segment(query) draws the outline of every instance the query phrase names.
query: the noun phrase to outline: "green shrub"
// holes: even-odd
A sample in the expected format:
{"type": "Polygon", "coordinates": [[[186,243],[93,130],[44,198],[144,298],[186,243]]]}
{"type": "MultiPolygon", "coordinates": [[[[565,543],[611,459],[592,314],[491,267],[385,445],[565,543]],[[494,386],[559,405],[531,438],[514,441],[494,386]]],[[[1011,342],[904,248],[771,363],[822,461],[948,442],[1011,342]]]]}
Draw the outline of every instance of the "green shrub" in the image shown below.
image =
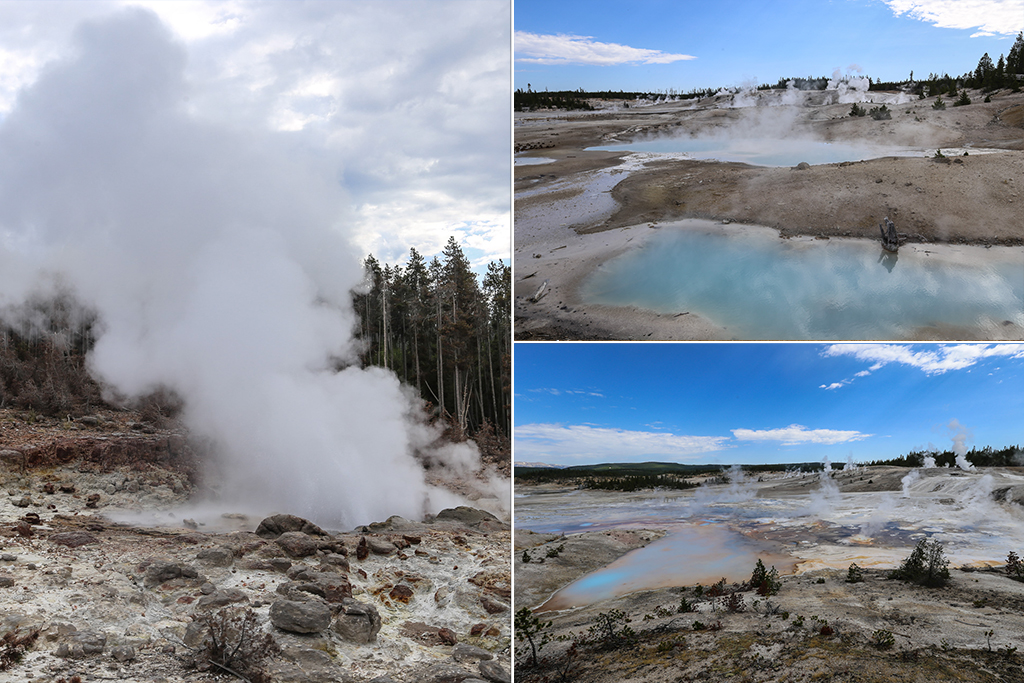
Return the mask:
{"type": "Polygon", "coordinates": [[[961,106],[970,105],[971,101],[966,90],[962,90],[958,98],[954,103],[954,106],[961,106]]]}
{"type": "Polygon", "coordinates": [[[629,626],[630,618],[620,610],[610,610],[607,614],[603,612],[597,615],[595,623],[588,630],[589,637],[587,642],[601,649],[617,649],[625,647],[631,647],[637,643],[637,633],[629,626]]]}
{"type": "Polygon", "coordinates": [[[857,103],[853,103],[849,116],[854,117],[862,117],[866,115],[867,111],[857,103]]]}
{"type": "Polygon", "coordinates": [[[1014,551],[1010,551],[1007,557],[1006,566],[1006,573],[1012,578],[1019,581],[1024,581],[1024,564],[1014,551]]]}
{"type": "Polygon", "coordinates": [[[942,544],[935,540],[922,539],[911,553],[898,568],[889,573],[889,578],[898,579],[929,587],[940,587],[946,585],[950,579],[948,568],[948,561],[944,556],[944,552],[942,544]]]}
{"type": "Polygon", "coordinates": [[[879,649],[890,649],[895,643],[895,638],[892,632],[884,629],[878,629],[872,635],[872,644],[879,649]]]}
{"type": "Polygon", "coordinates": [[[777,595],[781,588],[781,582],[778,577],[778,573],[774,566],[768,571],[760,558],[758,559],[752,574],[749,584],[759,595],[764,596],[777,595]]]}
{"type": "Polygon", "coordinates": [[[891,113],[884,104],[880,107],[875,107],[871,109],[869,113],[874,120],[889,120],[892,118],[891,113]]]}
{"type": "Polygon", "coordinates": [[[938,96],[932,106],[933,110],[943,110],[947,107],[945,103],[940,96],[938,96]]]}
{"type": "Polygon", "coordinates": [[[525,657],[527,650],[527,645],[530,658],[530,666],[537,667],[537,652],[551,640],[545,630],[552,625],[551,621],[543,621],[534,615],[529,608],[524,607],[516,612],[514,618],[514,626],[516,637],[518,641],[516,653],[521,657],[525,657]]]}

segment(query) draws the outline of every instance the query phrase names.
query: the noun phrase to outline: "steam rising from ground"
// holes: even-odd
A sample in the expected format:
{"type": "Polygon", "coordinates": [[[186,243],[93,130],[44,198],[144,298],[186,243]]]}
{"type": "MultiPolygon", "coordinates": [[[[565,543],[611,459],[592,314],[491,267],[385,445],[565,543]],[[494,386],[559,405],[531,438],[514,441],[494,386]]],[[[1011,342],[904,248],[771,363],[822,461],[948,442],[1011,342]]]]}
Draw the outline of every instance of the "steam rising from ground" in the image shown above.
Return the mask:
{"type": "Polygon", "coordinates": [[[428,486],[414,454],[423,454],[464,473],[478,464],[474,445],[435,447],[436,431],[427,425],[418,401],[387,370],[357,368],[350,291],[362,281],[360,257],[348,243],[343,216],[345,201],[334,172],[285,136],[221,129],[189,117],[184,51],[150,12],[131,10],[78,29],[76,56],[45,71],[0,124],[0,311],[43,289],[67,289],[100,316],[99,338],[89,360],[92,374],[121,393],[137,397],[165,385],[185,397],[184,420],[194,433],[211,440],[220,456],[225,498],[312,517],[325,524],[355,525],[397,514],[414,518],[457,502],[456,496],[428,486]]]}

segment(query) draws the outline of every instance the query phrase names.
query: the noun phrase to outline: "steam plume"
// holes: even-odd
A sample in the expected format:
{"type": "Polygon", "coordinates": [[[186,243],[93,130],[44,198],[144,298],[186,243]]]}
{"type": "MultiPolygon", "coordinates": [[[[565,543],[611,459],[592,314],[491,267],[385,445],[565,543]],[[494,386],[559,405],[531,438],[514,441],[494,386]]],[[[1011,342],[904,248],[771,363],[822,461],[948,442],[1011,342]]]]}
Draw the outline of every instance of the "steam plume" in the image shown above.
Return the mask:
{"type": "Polygon", "coordinates": [[[954,417],[946,427],[952,432],[951,436],[953,443],[953,451],[955,455],[955,461],[957,466],[964,471],[971,471],[975,469],[974,465],[969,462],[966,457],[966,440],[970,438],[970,434],[966,427],[961,424],[954,417]]]}
{"type": "MultiPolygon", "coordinates": [[[[100,318],[99,337],[88,363],[94,376],[125,395],[142,395],[164,385],[185,397],[184,420],[193,432],[212,441],[221,457],[226,495],[329,522],[352,526],[395,514],[411,517],[456,502],[454,496],[429,487],[413,454],[430,450],[437,435],[426,423],[418,403],[387,370],[357,368],[350,293],[362,280],[360,258],[348,241],[343,220],[345,199],[332,170],[282,135],[221,129],[189,115],[184,51],[151,12],[133,9],[78,29],[75,57],[50,67],[22,94],[0,128],[0,309],[44,288],[66,287],[100,318]]],[[[475,447],[463,445],[430,454],[447,462],[475,465],[475,447]]]]}

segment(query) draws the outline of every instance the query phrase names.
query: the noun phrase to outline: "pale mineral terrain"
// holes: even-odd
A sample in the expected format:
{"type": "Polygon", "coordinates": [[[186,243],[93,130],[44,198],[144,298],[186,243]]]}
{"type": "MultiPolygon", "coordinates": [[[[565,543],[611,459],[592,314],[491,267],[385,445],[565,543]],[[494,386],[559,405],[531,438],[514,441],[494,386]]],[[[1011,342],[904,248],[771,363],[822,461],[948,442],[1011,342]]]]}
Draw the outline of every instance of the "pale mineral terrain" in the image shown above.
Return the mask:
{"type": "MultiPolygon", "coordinates": [[[[851,103],[819,101],[809,96],[803,105],[735,107],[731,95],[637,107],[607,107],[594,112],[517,112],[514,132],[519,161],[544,160],[539,164],[517,163],[514,175],[515,334],[517,339],[729,339],[701,315],[672,316],[634,307],[597,305],[580,297],[581,283],[601,264],[641,244],[666,225],[694,219],[775,229],[781,238],[876,239],[883,217],[892,218],[912,250],[963,244],[983,248],[1024,246],[1024,221],[1020,221],[1024,172],[1024,94],[1001,90],[984,103],[982,92],[972,92],[972,105],[933,110],[934,98],[889,104],[891,120],[850,116],[851,103]],[[680,155],[603,151],[588,148],[677,136],[799,139],[877,146],[877,159],[775,167],[690,158],[680,155]],[[917,152],[896,155],[896,148],[917,152]]],[[[921,339],[948,339],[962,331],[937,330],[920,332],[921,339]]],[[[985,338],[1020,338],[1020,328],[985,332],[985,338]]]]}
{"type": "MultiPolygon", "coordinates": [[[[516,681],[758,681],[1024,681],[1024,581],[1016,580],[1006,565],[1005,541],[999,557],[949,564],[950,582],[943,587],[927,587],[889,577],[910,550],[897,539],[858,539],[835,523],[811,520],[798,528],[749,518],[742,524],[798,556],[796,568],[778,577],[779,592],[762,596],[749,581],[755,567],[742,577],[731,577],[714,592],[711,585],[667,585],[560,610],[545,610],[542,605],[558,590],[628,554],[663,539],[673,525],[595,523],[595,530],[578,533],[537,533],[517,527],[514,537],[515,606],[533,610],[537,662],[534,666],[528,641],[520,630],[516,644],[516,681]],[[850,582],[850,556],[862,564],[859,581],[850,582]]],[[[879,468],[835,475],[839,491],[848,496],[899,495],[906,468],[879,468]]],[[[806,476],[758,484],[757,498],[804,496],[817,484],[806,476]]],[[[1024,489],[999,485],[991,492],[994,508],[1018,517],[1024,489]]],[[[920,491],[930,491],[942,482],[1000,474],[963,476],[929,470],[936,477],[922,480],[920,491]]],[[[983,521],[968,528],[981,550],[998,538],[983,521]]],[[[902,520],[892,527],[898,537],[916,527],[902,520]]],[[[1011,531],[1008,545],[1024,550],[1021,536],[1011,531]]],[[[667,493],[649,492],[650,500],[665,506],[667,493]]],[[[915,538],[936,526],[923,521],[915,538]]],[[[1007,481],[1017,481],[1020,468],[1013,468],[1007,481]]],[[[939,497],[936,504],[955,507],[956,503],[939,497]]],[[[559,491],[550,487],[545,495],[557,496],[559,491]]],[[[519,486],[520,497],[532,487],[519,486]]],[[[616,494],[601,492],[601,501],[616,494]]]]}
{"type": "MultiPolygon", "coordinates": [[[[158,426],[140,421],[138,413],[105,409],[78,419],[43,418],[30,411],[1,409],[0,418],[0,617],[7,639],[0,647],[0,680],[35,682],[115,680],[157,682],[231,680],[233,675],[209,661],[211,626],[218,618],[254,614],[245,644],[259,643],[267,658],[251,671],[252,660],[231,665],[250,681],[509,681],[511,626],[510,527],[491,513],[468,506],[446,509],[418,521],[394,517],[349,530],[324,529],[283,509],[262,519],[228,510],[199,522],[181,512],[194,497],[216,485],[201,476],[200,459],[185,433],[173,424],[158,426]],[[14,637],[32,636],[19,661],[7,661],[14,637]]],[[[226,629],[229,648],[237,642],[238,630],[226,629]]]]}

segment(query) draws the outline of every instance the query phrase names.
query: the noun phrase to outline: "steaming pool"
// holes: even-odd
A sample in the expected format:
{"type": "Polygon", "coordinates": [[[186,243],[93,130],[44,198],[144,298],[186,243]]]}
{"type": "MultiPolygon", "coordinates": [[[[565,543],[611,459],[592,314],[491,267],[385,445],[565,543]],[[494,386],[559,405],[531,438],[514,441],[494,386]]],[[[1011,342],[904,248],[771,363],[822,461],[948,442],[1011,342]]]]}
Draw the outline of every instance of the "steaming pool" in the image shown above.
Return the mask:
{"type": "Polygon", "coordinates": [[[730,582],[746,580],[759,557],[786,575],[830,567],[845,571],[852,561],[863,567],[896,567],[923,536],[942,541],[951,566],[1001,564],[1010,550],[1018,551],[1024,542],[1024,508],[1012,502],[997,502],[991,493],[1004,488],[1024,486],[1024,476],[1013,471],[972,472],[935,468],[894,472],[889,491],[840,492],[842,488],[879,476],[877,469],[835,472],[830,480],[820,473],[786,478],[779,476],[677,492],[655,491],[627,493],[523,487],[516,497],[516,527],[542,533],[574,533],[622,528],[665,529],[669,534],[560,589],[538,608],[545,610],[567,609],[642,590],[712,583],[725,576],[730,582]]]}
{"type": "Polygon", "coordinates": [[[938,329],[943,336],[999,338],[994,332],[1011,325],[1024,326],[1024,249],[1017,247],[962,247],[943,245],[905,245],[897,255],[885,252],[876,241],[860,239],[780,239],[776,230],[746,226],[722,226],[706,221],[690,220],[665,225],[638,246],[600,265],[582,284],[579,295],[584,302],[616,306],[635,306],[666,314],[696,313],[725,329],[730,337],[741,339],[907,339],[919,338],[921,329],[938,329]]]}
{"type": "Polygon", "coordinates": [[[830,142],[808,139],[729,138],[662,137],[646,140],[591,147],[587,151],[629,152],[680,155],[695,159],[746,163],[753,165],[786,167],[805,162],[812,165],[858,161],[889,156],[925,156],[925,150],[906,147],[885,147],[845,142],[830,142]]]}

